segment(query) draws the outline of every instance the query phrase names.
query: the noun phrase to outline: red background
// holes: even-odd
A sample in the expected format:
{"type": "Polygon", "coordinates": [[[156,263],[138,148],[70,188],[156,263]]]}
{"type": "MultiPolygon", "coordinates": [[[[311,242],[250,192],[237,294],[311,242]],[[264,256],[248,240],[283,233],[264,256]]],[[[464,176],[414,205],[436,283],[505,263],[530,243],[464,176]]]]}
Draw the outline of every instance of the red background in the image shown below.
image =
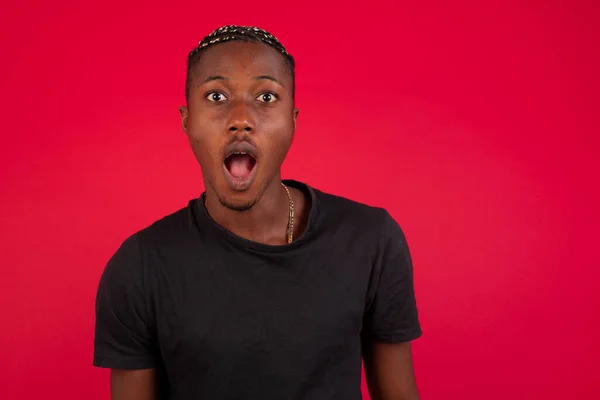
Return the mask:
{"type": "Polygon", "coordinates": [[[415,261],[416,287],[424,334],[414,345],[416,371],[422,399],[598,399],[600,345],[600,265],[597,248],[600,196],[598,187],[600,34],[598,2],[565,1],[340,3],[174,2],[160,6],[146,2],[3,2],[0,18],[1,51],[0,242],[0,396],[4,399],[108,399],[108,372],[91,367],[95,289],[105,262],[126,236],[180,207],[203,190],[200,173],[180,127],[178,108],[184,101],[185,56],[204,35],[222,24],[256,24],[274,32],[297,59],[297,103],[301,110],[295,143],[284,167],[284,177],[303,180],[318,188],[389,209],[406,231],[415,261]]]}

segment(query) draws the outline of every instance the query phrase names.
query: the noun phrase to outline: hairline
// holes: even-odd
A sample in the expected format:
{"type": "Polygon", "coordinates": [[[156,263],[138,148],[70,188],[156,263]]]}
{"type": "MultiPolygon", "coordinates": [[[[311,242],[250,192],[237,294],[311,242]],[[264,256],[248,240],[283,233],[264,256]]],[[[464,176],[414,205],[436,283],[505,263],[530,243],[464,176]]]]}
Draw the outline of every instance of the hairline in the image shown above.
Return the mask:
{"type": "Polygon", "coordinates": [[[241,42],[261,44],[266,46],[275,51],[283,59],[283,63],[290,74],[292,79],[292,99],[295,99],[295,61],[291,55],[287,56],[273,46],[257,38],[243,35],[236,35],[235,38],[210,45],[198,50],[198,47],[193,50],[188,54],[188,58],[186,72],[186,94],[185,92],[186,102],[188,102],[190,92],[192,89],[191,83],[194,77],[194,73],[202,59],[203,53],[208,50],[217,46],[233,42],[241,42]]]}

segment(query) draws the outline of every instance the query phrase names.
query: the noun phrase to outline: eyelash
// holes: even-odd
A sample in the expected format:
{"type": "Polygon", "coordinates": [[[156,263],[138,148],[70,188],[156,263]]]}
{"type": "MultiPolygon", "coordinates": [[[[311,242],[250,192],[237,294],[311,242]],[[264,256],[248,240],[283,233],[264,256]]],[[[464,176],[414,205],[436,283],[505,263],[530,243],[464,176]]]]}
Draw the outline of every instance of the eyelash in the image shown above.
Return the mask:
{"type": "Polygon", "coordinates": [[[262,96],[267,95],[267,94],[272,96],[274,99],[273,101],[269,102],[264,102],[267,104],[272,103],[279,100],[279,96],[275,93],[271,92],[265,92],[256,97],[259,98],[262,96]]]}
{"type": "MultiPolygon", "coordinates": [[[[259,98],[264,95],[268,94],[274,97],[275,101],[279,100],[279,96],[276,93],[268,91],[260,94],[255,98],[259,98]]],[[[227,97],[224,93],[217,91],[213,91],[206,93],[204,97],[207,98],[215,94],[219,94],[227,99],[227,97]]],[[[221,101],[217,101],[207,100],[214,103],[218,103],[221,101]]],[[[273,101],[269,102],[264,102],[262,103],[269,104],[275,102],[273,101]]]]}

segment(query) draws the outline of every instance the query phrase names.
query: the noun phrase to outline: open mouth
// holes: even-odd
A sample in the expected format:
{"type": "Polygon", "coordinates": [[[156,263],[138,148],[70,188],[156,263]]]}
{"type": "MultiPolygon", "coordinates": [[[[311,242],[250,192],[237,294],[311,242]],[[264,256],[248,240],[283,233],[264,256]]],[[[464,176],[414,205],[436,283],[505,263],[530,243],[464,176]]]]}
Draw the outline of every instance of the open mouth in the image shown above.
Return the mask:
{"type": "Polygon", "coordinates": [[[250,176],[256,165],[256,160],[254,156],[247,152],[239,151],[233,153],[226,157],[224,162],[225,166],[232,178],[238,180],[243,181],[247,180],[250,176]]]}
{"type": "Polygon", "coordinates": [[[223,161],[223,171],[227,182],[231,189],[235,191],[240,192],[247,190],[251,187],[257,172],[258,151],[256,147],[250,143],[245,141],[240,141],[233,143],[225,149],[223,161]]]}

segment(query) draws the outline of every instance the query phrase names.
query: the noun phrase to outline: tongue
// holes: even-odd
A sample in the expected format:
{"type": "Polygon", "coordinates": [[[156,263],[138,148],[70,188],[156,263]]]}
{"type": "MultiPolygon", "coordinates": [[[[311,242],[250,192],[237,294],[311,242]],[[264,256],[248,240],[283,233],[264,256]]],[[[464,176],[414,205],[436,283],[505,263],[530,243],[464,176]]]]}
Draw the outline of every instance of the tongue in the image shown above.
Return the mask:
{"type": "Polygon", "coordinates": [[[229,171],[231,175],[237,178],[243,178],[249,175],[251,170],[251,157],[248,155],[233,155],[230,162],[229,171]]]}

